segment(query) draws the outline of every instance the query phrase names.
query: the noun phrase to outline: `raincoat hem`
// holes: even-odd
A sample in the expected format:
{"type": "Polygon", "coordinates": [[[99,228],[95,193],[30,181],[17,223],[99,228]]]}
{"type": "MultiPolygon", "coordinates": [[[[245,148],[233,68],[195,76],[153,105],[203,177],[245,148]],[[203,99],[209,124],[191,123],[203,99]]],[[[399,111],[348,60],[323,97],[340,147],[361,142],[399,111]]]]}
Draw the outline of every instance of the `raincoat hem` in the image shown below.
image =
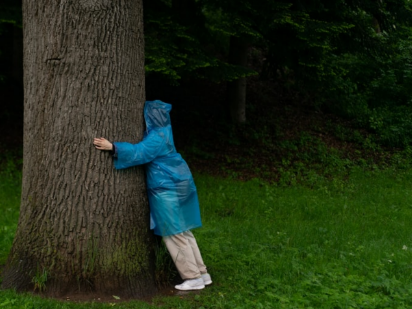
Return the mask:
{"type": "Polygon", "coordinates": [[[198,225],[196,225],[190,226],[184,229],[180,230],[176,231],[178,232],[172,233],[167,233],[165,234],[159,233],[155,231],[154,232],[155,235],[164,237],[168,236],[175,235],[191,230],[202,227],[202,224],[198,225]]]}

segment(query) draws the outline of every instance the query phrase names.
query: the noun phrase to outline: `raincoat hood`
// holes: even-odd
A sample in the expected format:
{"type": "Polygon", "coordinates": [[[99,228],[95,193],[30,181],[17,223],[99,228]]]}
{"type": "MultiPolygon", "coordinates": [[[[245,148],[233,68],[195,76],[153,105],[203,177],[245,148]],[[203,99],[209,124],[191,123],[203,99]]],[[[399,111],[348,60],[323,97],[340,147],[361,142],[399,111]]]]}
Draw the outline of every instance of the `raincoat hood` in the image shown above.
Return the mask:
{"type": "Polygon", "coordinates": [[[172,124],[171,123],[170,117],[169,113],[172,108],[171,104],[165,103],[159,100],[153,101],[146,101],[144,109],[144,115],[147,131],[156,128],[165,127],[172,124]]]}

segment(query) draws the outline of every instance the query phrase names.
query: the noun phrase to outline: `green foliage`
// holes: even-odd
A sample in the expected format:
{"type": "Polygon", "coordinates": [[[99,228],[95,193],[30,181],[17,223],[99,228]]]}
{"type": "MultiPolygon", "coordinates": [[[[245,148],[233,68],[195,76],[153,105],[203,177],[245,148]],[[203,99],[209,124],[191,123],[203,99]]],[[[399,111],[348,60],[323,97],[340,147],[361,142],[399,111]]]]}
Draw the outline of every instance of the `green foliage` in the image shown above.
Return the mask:
{"type": "Polygon", "coordinates": [[[412,89],[410,85],[412,81],[412,43],[407,39],[382,38],[383,42],[391,46],[392,52],[385,57],[381,55],[371,56],[353,55],[347,54],[333,60],[336,67],[344,67],[345,71],[331,79],[325,88],[326,98],[334,103],[332,109],[338,113],[356,121],[360,127],[368,129],[376,133],[376,141],[384,145],[392,147],[404,147],[412,143],[412,89]]]}
{"type": "Polygon", "coordinates": [[[277,146],[279,150],[283,155],[281,165],[279,168],[279,174],[278,185],[283,186],[295,185],[298,183],[305,184],[311,187],[321,187],[333,177],[336,183],[340,177],[344,177],[349,173],[351,169],[357,165],[357,162],[346,158],[343,153],[334,148],[330,148],[320,139],[303,132],[297,139],[293,140],[280,141],[277,146]]]}
{"type": "Polygon", "coordinates": [[[145,53],[146,63],[145,67],[147,73],[156,72],[168,77],[169,79],[174,80],[180,79],[182,74],[196,70],[203,67],[211,66],[212,59],[201,52],[201,48],[198,40],[194,37],[187,33],[187,28],[172,20],[170,15],[156,13],[152,15],[150,11],[146,13],[145,26],[145,34],[146,46],[145,53]]]}
{"type": "Polygon", "coordinates": [[[363,130],[358,129],[349,122],[337,118],[329,120],[330,115],[323,115],[315,121],[319,114],[314,112],[303,114],[295,107],[288,111],[281,111],[277,108],[271,108],[270,101],[266,104],[256,105],[255,110],[248,109],[250,122],[236,126],[230,126],[225,123],[215,124],[210,133],[203,138],[185,147],[182,153],[187,160],[206,172],[213,171],[213,173],[236,179],[250,179],[256,177],[264,179],[282,187],[299,184],[314,188],[320,188],[332,180],[333,184],[338,188],[345,187],[345,180],[354,168],[362,168],[372,170],[386,166],[391,163],[391,156],[398,156],[400,165],[408,161],[408,152],[389,151],[381,146],[373,135],[363,130]],[[300,125],[296,119],[308,122],[304,125],[300,125]]]}
{"type": "Polygon", "coordinates": [[[308,12],[302,11],[291,11],[287,18],[276,20],[267,28],[267,37],[274,38],[267,41],[268,47],[268,52],[266,66],[263,72],[269,77],[278,75],[280,73],[285,77],[292,78],[297,85],[309,88],[317,85],[336,73],[337,68],[333,66],[327,60],[329,56],[336,48],[333,43],[341,34],[349,31],[354,26],[346,22],[330,22],[312,17],[308,12]]]}
{"type": "MultiPolygon", "coordinates": [[[[228,81],[256,74],[256,72],[248,68],[230,64],[217,56],[216,49],[210,41],[214,34],[213,26],[206,27],[206,21],[203,23],[197,21],[195,25],[189,23],[190,19],[183,14],[176,14],[170,4],[157,0],[149,3],[145,3],[145,67],[147,75],[155,73],[167,79],[173,84],[178,84],[178,80],[184,77],[188,77],[205,78],[217,82],[224,80],[228,81]]],[[[199,16],[200,21],[206,18],[203,13],[200,7],[194,6],[193,10],[187,13],[190,17],[199,16]]]]}
{"type": "Polygon", "coordinates": [[[39,290],[37,291],[41,292],[45,291],[47,287],[46,285],[49,274],[47,270],[45,269],[42,270],[44,271],[39,271],[39,269],[33,278],[32,277],[32,282],[34,285],[34,291],[39,290]]]}
{"type": "MultiPolygon", "coordinates": [[[[291,48],[295,48],[300,51],[298,41],[304,42],[306,50],[305,56],[288,52],[296,58],[295,65],[287,63],[295,83],[302,89],[306,89],[316,101],[334,112],[356,121],[359,127],[374,133],[373,141],[381,145],[393,147],[404,147],[411,144],[411,103],[412,91],[410,86],[412,73],[412,44],[410,40],[412,32],[412,20],[406,17],[405,12],[410,12],[411,4],[407,1],[398,1],[385,4],[378,1],[336,1],[317,7],[305,6],[297,10],[296,16],[305,16],[308,22],[307,26],[308,32],[304,32],[305,26],[295,27],[300,32],[285,43],[291,48]],[[305,60],[307,54],[313,62],[305,60]]],[[[276,54],[271,58],[271,62],[276,63],[272,58],[283,59],[276,54]]],[[[287,62],[281,60],[278,69],[287,62]]]]}
{"type": "Polygon", "coordinates": [[[3,0],[0,4],[0,35],[4,28],[4,24],[13,24],[13,25],[21,27],[22,23],[21,7],[21,3],[11,0],[3,0]]]}

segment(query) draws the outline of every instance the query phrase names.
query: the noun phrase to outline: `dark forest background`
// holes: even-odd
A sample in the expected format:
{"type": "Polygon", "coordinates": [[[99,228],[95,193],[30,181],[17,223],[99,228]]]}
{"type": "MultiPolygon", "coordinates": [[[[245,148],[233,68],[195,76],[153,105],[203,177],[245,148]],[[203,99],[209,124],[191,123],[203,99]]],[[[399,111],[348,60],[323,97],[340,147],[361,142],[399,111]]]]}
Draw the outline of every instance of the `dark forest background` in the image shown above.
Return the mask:
{"type": "MultiPolygon", "coordinates": [[[[409,164],[412,138],[412,3],[408,0],[286,0],[282,1],[222,0],[144,0],[146,71],[146,95],[148,100],[160,99],[173,105],[172,118],[177,148],[195,171],[241,179],[259,178],[280,184],[307,183],[311,184],[340,175],[344,177],[354,166],[371,169],[394,164],[405,166],[409,164]]],[[[11,156],[21,158],[23,134],[23,81],[21,1],[3,0],[0,5],[0,150],[2,157],[11,156]]]]}

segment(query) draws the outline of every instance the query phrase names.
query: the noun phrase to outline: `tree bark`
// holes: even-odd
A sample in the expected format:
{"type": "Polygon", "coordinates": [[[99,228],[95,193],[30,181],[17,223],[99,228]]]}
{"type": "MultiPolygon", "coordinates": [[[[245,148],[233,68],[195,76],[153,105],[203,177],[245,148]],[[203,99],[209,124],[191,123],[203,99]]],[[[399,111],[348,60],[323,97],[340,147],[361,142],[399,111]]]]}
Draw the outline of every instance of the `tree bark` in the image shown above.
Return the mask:
{"type": "Polygon", "coordinates": [[[110,140],[136,142],[142,139],[144,127],[143,113],[144,99],[144,47],[141,0],[79,0],[75,1],[35,0],[23,0],[24,56],[24,162],[20,218],[13,246],[3,274],[2,287],[23,290],[44,289],[48,295],[57,296],[75,292],[87,293],[91,292],[128,297],[142,297],[155,293],[153,255],[153,238],[149,230],[149,211],[143,169],[138,167],[115,172],[110,154],[96,150],[92,144],[94,137],[105,137],[110,140]]]}
{"type": "MultiPolygon", "coordinates": [[[[232,122],[237,123],[244,123],[246,120],[246,80],[245,76],[227,83],[227,87],[228,113],[232,122]]],[[[229,60],[229,63],[245,67],[247,64],[248,44],[239,38],[232,36],[230,39],[229,60]]]]}

